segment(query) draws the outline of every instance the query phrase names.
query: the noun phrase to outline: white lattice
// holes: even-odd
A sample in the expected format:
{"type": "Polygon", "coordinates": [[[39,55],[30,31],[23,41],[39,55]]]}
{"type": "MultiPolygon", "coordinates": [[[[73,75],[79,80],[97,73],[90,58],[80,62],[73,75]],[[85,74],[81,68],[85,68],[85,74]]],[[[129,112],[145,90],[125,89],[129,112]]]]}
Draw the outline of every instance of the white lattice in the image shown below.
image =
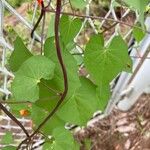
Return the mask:
{"type": "MultiPolygon", "coordinates": [[[[0,3],[0,47],[1,45],[0,50],[2,52],[0,70],[0,74],[2,75],[3,79],[2,84],[0,88],[0,93],[5,96],[5,98],[6,100],[11,93],[9,90],[9,78],[14,76],[6,67],[6,59],[7,59],[6,55],[7,53],[11,53],[13,50],[13,46],[10,45],[5,39],[3,34],[4,26],[4,13],[5,9],[6,9],[20,21],[24,27],[30,29],[28,30],[32,30],[34,21],[35,19],[35,15],[37,11],[37,6],[39,5],[35,1],[34,8],[32,19],[31,21],[28,21],[17,12],[7,1],[3,0],[1,0],[0,3]]],[[[2,123],[0,126],[0,136],[2,136],[6,133],[1,130],[10,131],[14,131],[13,135],[19,138],[15,138],[15,141],[18,142],[26,137],[22,130],[16,133],[15,131],[20,129],[16,124],[12,124],[12,120],[7,116],[3,115],[5,116],[0,116],[0,120],[2,123]],[[3,123],[3,122],[5,122],[4,126],[3,123]]],[[[29,131],[29,133],[32,133],[31,122],[30,120],[23,118],[18,119],[22,124],[26,126],[27,131],[29,131]],[[31,125],[28,126],[26,125],[27,123],[31,125]]],[[[33,42],[34,44],[34,39],[31,39],[31,43],[30,47],[32,50],[33,42]]],[[[41,39],[40,36],[38,36],[35,32],[34,36],[39,40],[41,39]]],[[[6,145],[0,145],[0,147],[4,147],[6,145]]],[[[42,137],[38,137],[41,142],[40,138],[42,137]]],[[[36,140],[38,140],[37,138],[36,140]]]]}

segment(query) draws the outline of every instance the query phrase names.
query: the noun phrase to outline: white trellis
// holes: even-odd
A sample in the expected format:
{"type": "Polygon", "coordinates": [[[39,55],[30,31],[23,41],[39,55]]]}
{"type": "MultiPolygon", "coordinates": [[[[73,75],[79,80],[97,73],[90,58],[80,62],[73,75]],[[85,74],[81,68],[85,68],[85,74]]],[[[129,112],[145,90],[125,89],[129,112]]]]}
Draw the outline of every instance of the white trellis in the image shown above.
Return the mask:
{"type": "MultiPolygon", "coordinates": [[[[116,103],[118,103],[118,108],[123,111],[126,111],[130,109],[135,103],[142,93],[144,93],[147,88],[149,88],[150,83],[149,79],[148,75],[149,77],[150,70],[148,66],[150,65],[150,59],[147,59],[149,55],[150,43],[150,35],[149,33],[147,33],[141,42],[137,45],[137,43],[133,44],[137,47],[138,45],[138,53],[136,47],[135,49],[133,45],[131,48],[132,50],[130,54],[131,56],[135,56],[139,57],[139,53],[141,58],[138,58],[138,59],[134,57],[132,58],[133,62],[133,74],[125,73],[126,72],[121,73],[120,77],[112,93],[112,95],[108,105],[105,112],[108,114],[111,112],[116,103]],[[140,59],[145,56],[143,55],[147,55],[144,60],[140,59]],[[134,75],[134,71],[135,73],[138,67],[139,68],[136,74],[137,75],[134,75]]],[[[150,17],[147,17],[145,23],[148,32],[150,31],[150,17]]]]}
{"type": "MultiPolygon", "coordinates": [[[[106,109],[105,113],[106,113],[107,116],[111,111],[117,102],[121,99],[121,95],[124,94],[125,100],[126,101],[122,101],[125,106],[130,105],[130,106],[134,104],[134,103],[147,86],[149,85],[150,81],[148,80],[147,80],[141,84],[139,78],[143,80],[141,77],[145,76],[148,72],[146,72],[146,68],[148,71],[148,69],[147,65],[150,64],[150,60],[146,59],[141,67],[140,71],[138,73],[129,85],[127,87],[127,83],[130,79],[132,75],[127,73],[121,73],[121,75],[114,89],[113,88],[112,96],[106,109]],[[122,93],[126,88],[127,93],[122,93]]],[[[0,74],[4,77],[2,82],[2,86],[0,88],[0,93],[4,94],[7,98],[10,93],[9,88],[8,78],[13,76],[13,75],[6,67],[6,53],[9,52],[13,51],[13,46],[10,45],[5,39],[3,35],[3,31],[4,27],[3,25],[4,21],[4,9],[8,9],[12,15],[16,16],[17,18],[22,24],[23,25],[30,30],[32,30],[37,9],[37,4],[35,1],[35,6],[33,16],[31,21],[28,21],[17,12],[8,2],[4,0],[0,0],[0,47],[1,45],[0,51],[2,52],[0,70],[0,74]]],[[[98,33],[96,26],[95,28],[94,20],[87,18],[86,17],[82,24],[82,26],[79,32],[74,40],[77,41],[77,39],[87,23],[90,24],[91,27],[95,33],[98,33]]],[[[150,43],[150,36],[146,35],[140,45],[139,44],[141,56],[149,47],[150,43]]],[[[107,13],[104,18],[106,19],[110,17],[117,21],[118,21],[117,14],[116,16],[114,5],[114,0],[112,0],[110,7],[110,9],[107,13]]],[[[109,44],[109,43],[114,36],[119,34],[121,28],[119,23],[115,26],[115,30],[106,43],[106,45],[109,44]]],[[[15,126],[11,126],[9,117],[4,116],[0,116],[2,120],[3,119],[7,119],[9,123],[7,127],[5,127],[9,129],[12,128],[18,128],[15,126]]],[[[86,15],[88,16],[90,13],[90,4],[93,0],[89,0],[89,2],[86,7],[86,15]]],[[[124,35],[124,39],[126,39],[131,36],[132,32],[132,28],[124,35]]],[[[133,61],[134,63],[134,68],[133,66],[134,70],[139,63],[140,63],[140,59],[137,59],[133,61]]],[[[123,18],[127,16],[130,12],[130,11],[131,10],[127,9],[122,16],[123,18]]],[[[137,51],[133,48],[133,50],[130,55],[136,56],[137,55],[137,51]]],[[[106,20],[102,21],[101,22],[99,29],[104,25],[106,20]]],[[[123,110],[122,102],[118,104],[119,108],[123,110]]],[[[19,120],[22,122],[30,121],[23,118],[19,120]]],[[[40,40],[41,39],[39,35],[35,33],[35,37],[40,40]]],[[[31,46],[30,44],[31,48],[34,42],[34,39],[31,39],[31,46]]],[[[23,133],[18,133],[22,138],[25,136],[23,133]]],[[[80,53],[81,51],[80,47],[76,46],[77,49],[80,53]]],[[[149,18],[147,18],[148,22],[148,29],[150,23],[149,18]]],[[[137,43],[135,43],[135,46],[137,46],[137,43]]],[[[0,135],[3,134],[5,133],[0,133],[0,135]]],[[[137,20],[134,21],[137,22],[137,20]]]]}
{"type": "MultiPolygon", "coordinates": [[[[0,93],[6,96],[6,100],[11,93],[9,90],[9,82],[8,78],[11,77],[13,77],[13,75],[6,67],[6,54],[12,52],[13,50],[13,46],[10,45],[5,39],[4,34],[3,36],[4,22],[4,13],[5,9],[6,9],[20,21],[24,27],[29,28],[27,29],[32,30],[34,21],[35,20],[35,16],[37,9],[37,2],[35,2],[35,4],[32,19],[31,21],[28,21],[17,12],[7,1],[3,0],[1,0],[0,3],[0,47],[1,45],[0,50],[2,52],[0,69],[0,73],[3,77],[2,85],[0,88],[0,93]]],[[[0,124],[1,132],[0,131],[0,136],[6,135],[4,134],[6,133],[1,131],[4,129],[8,131],[15,131],[20,129],[18,126],[12,123],[10,118],[4,115],[1,115],[0,117],[0,121],[5,122],[7,121],[7,124],[0,124]]],[[[19,118],[21,119],[17,119],[25,126],[26,126],[27,131],[31,133],[32,132],[31,123],[31,121],[27,119],[23,118],[19,118]],[[27,125],[28,124],[29,124],[31,125],[27,125]]],[[[16,137],[19,137],[15,139],[15,141],[16,143],[25,138],[25,134],[21,130],[12,134],[16,137]]],[[[35,33],[34,36],[39,40],[41,39],[40,36],[35,33]]],[[[31,39],[31,43],[30,47],[31,49],[34,42],[34,39],[31,39]]],[[[0,144],[0,148],[6,146],[0,144]]],[[[42,140],[38,140],[40,141],[36,144],[40,144],[41,141],[42,143],[42,140]]],[[[40,136],[39,138],[41,138],[40,136]]]]}

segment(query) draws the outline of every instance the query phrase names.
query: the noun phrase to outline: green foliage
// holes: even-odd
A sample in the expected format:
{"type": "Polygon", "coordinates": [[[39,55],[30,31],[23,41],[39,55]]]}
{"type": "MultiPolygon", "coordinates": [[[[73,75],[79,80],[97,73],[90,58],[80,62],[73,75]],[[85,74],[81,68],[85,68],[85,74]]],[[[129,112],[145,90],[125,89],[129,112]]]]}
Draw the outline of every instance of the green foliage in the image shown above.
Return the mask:
{"type": "Polygon", "coordinates": [[[72,41],[73,41],[74,37],[76,36],[80,29],[82,24],[81,20],[77,18],[75,19],[69,19],[69,17],[64,15],[64,16],[61,17],[60,26],[60,34],[62,38],[63,43],[66,45],[72,41]]]}
{"type": "Polygon", "coordinates": [[[39,88],[38,84],[42,81],[40,81],[42,78],[48,80],[48,79],[52,79],[54,74],[54,68],[55,66],[53,62],[44,56],[32,56],[32,57],[28,59],[23,63],[19,69],[15,74],[15,78],[12,85],[12,91],[14,96],[16,100],[29,100],[33,102],[37,100],[39,97],[39,88]]]}
{"type": "Polygon", "coordinates": [[[22,41],[23,40],[19,37],[17,37],[14,43],[14,49],[13,53],[12,53],[10,58],[9,60],[9,64],[10,68],[13,72],[17,71],[24,61],[31,57],[32,55],[28,50],[22,41]]]}
{"type": "MultiPolygon", "coordinates": [[[[63,102],[57,111],[44,125],[40,130],[45,136],[53,136],[44,145],[44,150],[79,150],[79,146],[75,141],[71,132],[64,129],[66,123],[74,124],[82,126],[85,126],[87,122],[95,111],[100,110],[104,111],[111,94],[110,89],[110,83],[121,71],[132,72],[132,63],[131,59],[128,55],[128,46],[120,35],[113,38],[109,45],[105,46],[105,42],[102,35],[98,34],[92,36],[87,44],[83,46],[83,56],[75,57],[71,54],[76,51],[76,44],[74,40],[82,25],[82,21],[80,19],[68,17],[69,16],[62,15],[60,22],[60,44],[62,57],[67,71],[68,81],[68,93],[63,102]],[[84,76],[80,77],[78,72],[81,62],[89,75],[89,79],[84,76]]],[[[30,101],[33,105],[23,105],[11,107],[11,110],[18,111],[22,109],[26,109],[30,111],[30,116],[33,121],[33,128],[36,129],[55,107],[60,99],[61,94],[64,90],[64,80],[61,67],[57,57],[54,28],[54,23],[55,19],[52,15],[48,31],[48,38],[44,44],[44,55],[36,55],[31,53],[26,47],[20,38],[18,36],[14,44],[14,50],[9,60],[10,68],[15,75],[12,85],[12,93],[16,101],[30,101]]],[[[134,10],[139,11],[141,23],[143,24],[142,18],[144,17],[144,13],[148,0],[140,1],[126,0],[125,2],[134,10]]],[[[72,6],[78,9],[84,9],[86,4],[85,0],[70,0],[72,6]]],[[[138,28],[133,28],[133,34],[137,42],[141,41],[144,35],[143,31],[138,28]]],[[[8,132],[4,138],[4,142],[12,143],[11,135],[8,132]]],[[[13,150],[15,147],[5,147],[4,150],[7,149],[13,150]]],[[[86,147],[90,147],[88,141],[86,147]]]]}
{"type": "Polygon", "coordinates": [[[91,140],[89,139],[85,139],[84,141],[86,149],[89,150],[91,149],[91,140]]]}
{"type": "Polygon", "coordinates": [[[12,146],[6,146],[1,149],[3,150],[16,150],[16,147],[12,146]]]}
{"type": "Polygon", "coordinates": [[[128,50],[126,43],[125,43],[121,37],[122,36],[118,36],[114,37],[109,46],[110,47],[104,47],[104,41],[102,36],[100,35],[94,35],[89,42],[86,47],[85,54],[85,60],[84,58],[85,65],[89,72],[91,76],[94,80],[97,85],[99,85],[102,83],[106,84],[110,82],[117,74],[123,70],[126,70],[127,63],[129,58],[127,50],[128,50]]]}
{"type": "MultiPolygon", "coordinates": [[[[53,38],[49,38],[45,43],[44,50],[44,55],[50,59],[55,63],[55,70],[54,77],[48,84],[49,86],[58,91],[63,91],[63,82],[62,71],[61,71],[59,63],[57,59],[56,49],[55,46],[54,37],[51,37],[53,38]]],[[[65,61],[68,77],[69,85],[69,90],[67,96],[67,98],[72,96],[72,95],[76,89],[77,88],[80,86],[80,83],[77,71],[78,71],[78,67],[75,60],[71,54],[70,54],[68,49],[66,47],[65,48],[63,43],[62,42],[61,47],[62,52],[64,63],[65,61]]]]}
{"type": "Polygon", "coordinates": [[[89,120],[94,112],[99,109],[99,100],[96,94],[96,87],[92,82],[87,79],[82,77],[80,80],[81,81],[81,85],[74,93],[70,98],[58,112],[58,116],[66,122],[67,122],[80,125],[84,125],[88,122],[86,121],[89,120]]]}
{"type": "MultiPolygon", "coordinates": [[[[76,45],[73,40],[80,29],[81,25],[81,21],[78,19],[70,19],[66,16],[62,16],[60,28],[60,40],[62,56],[66,67],[68,78],[68,92],[64,102],[59,109],[44,125],[40,131],[44,134],[53,136],[53,141],[45,144],[45,149],[62,150],[79,149],[78,145],[74,142],[72,135],[64,129],[66,123],[76,124],[81,126],[86,125],[87,121],[91,118],[92,114],[99,109],[104,110],[110,95],[109,84],[121,71],[131,71],[131,69],[126,66],[133,66],[127,52],[127,45],[120,36],[115,36],[108,47],[104,47],[104,38],[100,35],[94,35],[86,46],[84,58],[84,63],[92,81],[84,77],[79,77],[77,62],[71,54],[72,50],[76,45]],[[63,140],[64,136],[67,140],[63,140]],[[66,26],[68,30],[66,33],[66,26]]],[[[64,83],[61,69],[57,57],[54,37],[49,37],[44,44],[44,56],[32,55],[25,46],[20,38],[17,38],[15,42],[15,48],[10,58],[10,65],[15,74],[15,78],[12,84],[12,92],[16,101],[25,100],[32,102],[31,106],[27,108],[30,111],[33,122],[33,127],[35,130],[54,108],[60,98],[59,92],[61,94],[64,88],[64,83]],[[17,61],[19,64],[15,65],[17,61]]],[[[20,110],[20,107],[16,108],[11,108],[15,110],[20,110]]]]}
{"type": "Polygon", "coordinates": [[[55,15],[53,13],[51,16],[50,14],[50,19],[48,29],[48,36],[47,34],[48,38],[51,37],[55,36],[54,29],[55,15]]]}
{"type": "Polygon", "coordinates": [[[111,94],[110,90],[109,83],[105,84],[101,83],[97,88],[97,94],[100,100],[100,104],[99,109],[102,111],[104,111],[109,99],[111,94]]]}
{"type": "Polygon", "coordinates": [[[145,11],[145,9],[149,2],[149,0],[125,0],[125,2],[135,9],[136,9],[140,12],[141,10],[141,13],[145,11]]]}
{"type": "Polygon", "coordinates": [[[139,42],[144,38],[145,34],[146,33],[142,32],[144,31],[136,27],[134,27],[133,31],[133,35],[137,42],[139,42]]]}
{"type": "Polygon", "coordinates": [[[51,142],[46,142],[44,145],[43,149],[46,150],[68,150],[66,149],[71,150],[79,150],[79,146],[74,140],[70,132],[63,128],[58,128],[54,129],[54,130],[52,134],[53,136],[53,141],[51,142]],[[65,136],[65,141],[64,139],[65,136]]]}
{"type": "Polygon", "coordinates": [[[6,132],[2,139],[1,143],[6,145],[11,144],[14,142],[13,137],[11,132],[6,132]]]}
{"type": "Polygon", "coordinates": [[[7,0],[11,5],[16,6],[17,6],[17,7],[21,5],[22,3],[32,1],[30,0],[7,0]]]}
{"type": "Polygon", "coordinates": [[[77,144],[75,142],[70,132],[63,128],[58,128],[54,129],[54,130],[52,134],[54,138],[54,140],[51,146],[51,149],[54,150],[68,150],[66,149],[71,150],[78,150],[79,148],[77,144]],[[65,141],[64,139],[65,136],[65,141]]]}
{"type": "Polygon", "coordinates": [[[109,83],[122,71],[131,71],[131,68],[126,67],[129,65],[132,66],[131,61],[128,55],[128,49],[126,44],[122,38],[120,37],[122,36],[117,36],[113,38],[109,46],[107,47],[104,46],[104,40],[102,36],[103,35],[94,35],[86,46],[84,61],[86,68],[88,71],[91,77],[94,81],[96,85],[97,85],[100,92],[100,97],[103,102],[104,103],[107,99],[108,101],[109,87],[109,83]]]}
{"type": "MultiPolygon", "coordinates": [[[[29,114],[26,116],[30,116],[30,106],[29,103],[23,104],[22,103],[18,105],[12,105],[11,107],[11,111],[15,116],[19,118],[20,117],[21,117],[20,111],[23,110],[29,111],[28,112],[29,114]]],[[[10,101],[15,102],[17,101],[13,99],[13,100],[10,101]]]]}
{"type": "Polygon", "coordinates": [[[72,6],[76,8],[81,9],[85,8],[85,7],[87,3],[83,0],[70,0],[72,6]]]}
{"type": "Polygon", "coordinates": [[[125,0],[126,3],[132,8],[138,11],[139,15],[140,15],[139,18],[140,21],[144,29],[144,13],[146,10],[146,6],[148,5],[149,1],[150,0],[125,0]]]}
{"type": "MultiPolygon", "coordinates": [[[[65,122],[63,121],[55,114],[51,119],[47,121],[47,122],[44,126],[40,131],[46,135],[51,135],[53,131],[56,127],[61,127],[61,128],[65,126],[65,122]]],[[[46,110],[41,108],[42,107],[35,106],[37,105],[32,105],[31,113],[31,117],[33,121],[34,126],[32,126],[36,129],[40,123],[44,120],[42,119],[46,118],[49,113],[50,112],[46,110]]],[[[51,101],[51,99],[48,100],[51,101]]],[[[49,103],[48,101],[47,103],[49,103]]]]}

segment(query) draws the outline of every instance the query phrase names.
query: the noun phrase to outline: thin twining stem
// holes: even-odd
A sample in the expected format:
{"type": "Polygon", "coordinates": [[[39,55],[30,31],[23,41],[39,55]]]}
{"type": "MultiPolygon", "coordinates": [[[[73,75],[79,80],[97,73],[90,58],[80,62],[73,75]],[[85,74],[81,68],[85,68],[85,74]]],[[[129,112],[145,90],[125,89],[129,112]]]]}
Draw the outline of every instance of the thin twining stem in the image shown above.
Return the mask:
{"type": "Polygon", "coordinates": [[[0,103],[3,104],[32,104],[32,102],[28,101],[8,101],[0,100],[0,103]]]}
{"type": "MultiPolygon", "coordinates": [[[[34,33],[37,28],[43,17],[44,15],[45,17],[45,9],[43,1],[42,1],[41,5],[42,9],[41,7],[41,12],[39,17],[31,32],[31,38],[34,38],[34,33]]],[[[38,41],[40,40],[34,39],[37,41],[38,41]]],[[[42,39],[41,38],[41,40],[42,40],[42,39]]],[[[41,42],[42,41],[40,41],[40,42],[41,42]]]]}
{"type": "Polygon", "coordinates": [[[44,120],[38,127],[34,132],[33,134],[32,134],[20,143],[18,147],[17,146],[17,150],[19,150],[22,144],[27,143],[27,144],[30,143],[32,137],[38,133],[39,131],[51,117],[55,114],[59,107],[61,105],[65,98],[67,94],[68,90],[68,81],[66,68],[64,63],[63,60],[61,52],[61,50],[59,36],[59,28],[61,7],[61,0],[57,0],[56,8],[55,25],[55,43],[57,55],[63,74],[64,84],[64,90],[58,102],[54,108],[44,120]]]}
{"type": "Polygon", "coordinates": [[[29,135],[27,131],[19,120],[17,120],[17,119],[14,115],[13,117],[13,113],[12,115],[0,102],[0,108],[7,116],[8,114],[8,118],[9,116],[19,127],[23,130],[27,137],[29,137],[29,135]]]}
{"type": "Polygon", "coordinates": [[[43,47],[44,35],[45,23],[46,13],[44,13],[43,16],[42,26],[41,37],[41,56],[43,53],[43,47]]]}
{"type": "MultiPolygon", "coordinates": [[[[112,22],[116,22],[116,23],[125,25],[133,28],[134,27],[135,27],[143,31],[142,27],[141,29],[141,27],[127,23],[123,21],[111,19],[112,18],[106,18],[98,16],[83,15],[69,12],[61,12],[61,14],[68,15],[69,16],[73,16],[85,19],[86,18],[94,19],[99,20],[104,20],[112,22]]],[[[48,12],[55,13],[56,11],[52,9],[48,9],[48,8],[44,11],[48,12]]],[[[145,31],[144,29],[144,32],[148,33],[149,35],[150,33],[149,31],[145,31]]]]}
{"type": "MultiPolygon", "coordinates": [[[[27,101],[13,101],[9,100],[5,101],[4,100],[0,100],[1,105],[2,104],[13,105],[26,104],[35,104],[33,102],[27,101]]],[[[51,99],[56,98],[59,96],[57,95],[48,97],[47,98],[51,99]]]]}

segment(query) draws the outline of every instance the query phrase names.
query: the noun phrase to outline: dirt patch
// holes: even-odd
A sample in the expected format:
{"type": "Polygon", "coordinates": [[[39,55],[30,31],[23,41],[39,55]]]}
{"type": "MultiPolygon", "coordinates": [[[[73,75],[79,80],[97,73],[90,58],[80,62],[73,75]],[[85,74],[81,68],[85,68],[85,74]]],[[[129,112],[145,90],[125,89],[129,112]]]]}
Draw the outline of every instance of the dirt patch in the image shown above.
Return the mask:
{"type": "Polygon", "coordinates": [[[142,95],[138,101],[138,103],[128,112],[121,112],[115,108],[109,117],[100,120],[94,123],[92,127],[88,127],[79,131],[76,136],[79,141],[80,141],[81,145],[81,150],[133,150],[150,150],[150,95],[144,95],[146,94],[142,95]],[[91,145],[87,149],[85,144],[87,140],[91,140],[91,145]]]}

